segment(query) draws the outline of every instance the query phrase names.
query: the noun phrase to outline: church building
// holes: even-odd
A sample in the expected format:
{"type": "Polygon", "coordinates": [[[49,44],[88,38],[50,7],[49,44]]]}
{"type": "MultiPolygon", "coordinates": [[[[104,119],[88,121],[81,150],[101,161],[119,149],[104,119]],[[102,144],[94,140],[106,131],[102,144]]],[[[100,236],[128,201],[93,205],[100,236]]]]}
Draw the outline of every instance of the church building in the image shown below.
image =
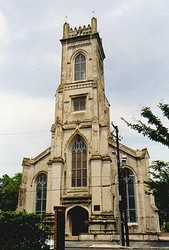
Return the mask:
{"type": "MultiPolygon", "coordinates": [[[[51,147],[46,149],[34,158],[23,158],[23,173],[18,205],[18,210],[25,210],[30,213],[35,212],[39,214],[49,214],[54,213],[54,206],[65,206],[65,229],[66,239],[91,240],[117,240],[119,236],[119,202],[117,160],[117,148],[116,139],[113,137],[110,124],[110,105],[105,95],[104,70],[104,63],[105,55],[101,38],[97,30],[97,19],[93,17],[89,25],[72,29],[68,23],[63,24],[63,36],[61,40],[62,49],[61,62],[61,79],[56,91],[55,110],[55,120],[51,127],[51,147]]],[[[146,193],[146,186],[143,182],[149,179],[149,155],[147,149],[138,150],[134,150],[120,143],[119,145],[120,159],[120,165],[123,171],[123,179],[125,187],[126,209],[130,239],[145,240],[150,240],[157,239],[159,231],[158,214],[153,197],[146,193]]]]}

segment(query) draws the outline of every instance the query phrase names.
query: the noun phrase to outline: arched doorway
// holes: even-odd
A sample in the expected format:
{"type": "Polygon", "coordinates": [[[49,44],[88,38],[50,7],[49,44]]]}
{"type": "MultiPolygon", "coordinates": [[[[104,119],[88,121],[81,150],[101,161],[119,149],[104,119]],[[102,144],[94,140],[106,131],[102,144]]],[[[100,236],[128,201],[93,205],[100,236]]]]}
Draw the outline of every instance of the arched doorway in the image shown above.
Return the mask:
{"type": "Polygon", "coordinates": [[[88,214],[87,210],[86,210],[83,208],[79,206],[77,206],[73,208],[68,212],[70,221],[71,221],[72,236],[77,236],[82,233],[87,233],[88,231],[88,214]]]}

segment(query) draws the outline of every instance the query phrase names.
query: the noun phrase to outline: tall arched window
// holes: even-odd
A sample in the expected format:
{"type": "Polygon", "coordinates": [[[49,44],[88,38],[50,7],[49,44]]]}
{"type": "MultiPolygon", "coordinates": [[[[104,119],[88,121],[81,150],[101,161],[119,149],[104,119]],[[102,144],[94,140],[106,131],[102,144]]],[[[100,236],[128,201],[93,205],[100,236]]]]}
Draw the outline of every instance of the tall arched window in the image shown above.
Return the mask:
{"type": "Polygon", "coordinates": [[[136,222],[136,210],[135,193],[135,178],[134,174],[130,169],[126,168],[124,170],[124,179],[125,183],[126,195],[127,208],[128,222],[133,223],[131,222],[136,222]]]}
{"type": "Polygon", "coordinates": [[[86,79],[86,59],[84,55],[80,54],[75,58],[75,73],[74,77],[75,81],[79,80],[83,80],[86,79]]]}
{"type": "Polygon", "coordinates": [[[86,187],[87,185],[87,150],[86,145],[83,139],[79,136],[78,135],[72,147],[72,187],[86,187]]]}
{"type": "Polygon", "coordinates": [[[38,175],[36,179],[36,213],[41,214],[42,214],[46,212],[46,205],[47,189],[47,178],[46,174],[42,173],[38,175]]]}

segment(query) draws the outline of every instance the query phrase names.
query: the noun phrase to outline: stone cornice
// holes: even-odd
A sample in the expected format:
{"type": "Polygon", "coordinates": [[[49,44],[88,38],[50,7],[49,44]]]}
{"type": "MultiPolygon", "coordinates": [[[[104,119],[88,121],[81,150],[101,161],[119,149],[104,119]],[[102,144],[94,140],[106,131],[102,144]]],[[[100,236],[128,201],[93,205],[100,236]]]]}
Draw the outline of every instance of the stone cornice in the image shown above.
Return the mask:
{"type": "MultiPolygon", "coordinates": [[[[142,159],[145,158],[146,154],[149,158],[149,154],[147,148],[145,148],[140,150],[136,149],[138,150],[134,150],[127,146],[121,143],[119,145],[120,152],[131,156],[138,159],[142,159]]],[[[111,147],[116,149],[116,142],[111,138],[108,139],[109,146],[111,146],[111,147]]]]}
{"type": "Polygon", "coordinates": [[[96,160],[107,161],[112,161],[111,157],[108,155],[107,155],[93,154],[90,159],[90,161],[96,160]]]}
{"type": "Polygon", "coordinates": [[[44,151],[38,155],[34,158],[30,158],[32,159],[24,157],[23,159],[22,166],[30,166],[32,164],[36,164],[37,162],[50,155],[51,151],[51,147],[48,148],[44,151]]]}
{"type": "Polygon", "coordinates": [[[48,163],[48,165],[52,165],[54,163],[60,163],[64,164],[65,163],[64,159],[60,156],[58,157],[54,157],[54,158],[49,160],[48,163]]]}

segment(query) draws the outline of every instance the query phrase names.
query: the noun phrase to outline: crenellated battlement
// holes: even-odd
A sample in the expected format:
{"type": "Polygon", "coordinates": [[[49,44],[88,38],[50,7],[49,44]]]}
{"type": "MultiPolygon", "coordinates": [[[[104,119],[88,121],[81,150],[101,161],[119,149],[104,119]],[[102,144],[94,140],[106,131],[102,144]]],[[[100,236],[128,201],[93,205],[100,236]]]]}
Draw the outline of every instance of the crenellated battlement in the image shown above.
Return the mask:
{"type": "Polygon", "coordinates": [[[89,34],[91,33],[91,26],[89,25],[86,27],[84,24],[83,29],[80,25],[77,29],[76,26],[74,29],[70,28],[69,33],[69,37],[79,36],[89,34]]]}
{"type": "Polygon", "coordinates": [[[91,20],[91,24],[89,24],[86,26],[84,25],[83,27],[79,26],[78,29],[76,26],[74,29],[69,27],[71,26],[67,23],[64,24],[63,29],[63,39],[65,39],[78,36],[84,36],[84,35],[97,33],[97,20],[94,16],[91,20]]]}

